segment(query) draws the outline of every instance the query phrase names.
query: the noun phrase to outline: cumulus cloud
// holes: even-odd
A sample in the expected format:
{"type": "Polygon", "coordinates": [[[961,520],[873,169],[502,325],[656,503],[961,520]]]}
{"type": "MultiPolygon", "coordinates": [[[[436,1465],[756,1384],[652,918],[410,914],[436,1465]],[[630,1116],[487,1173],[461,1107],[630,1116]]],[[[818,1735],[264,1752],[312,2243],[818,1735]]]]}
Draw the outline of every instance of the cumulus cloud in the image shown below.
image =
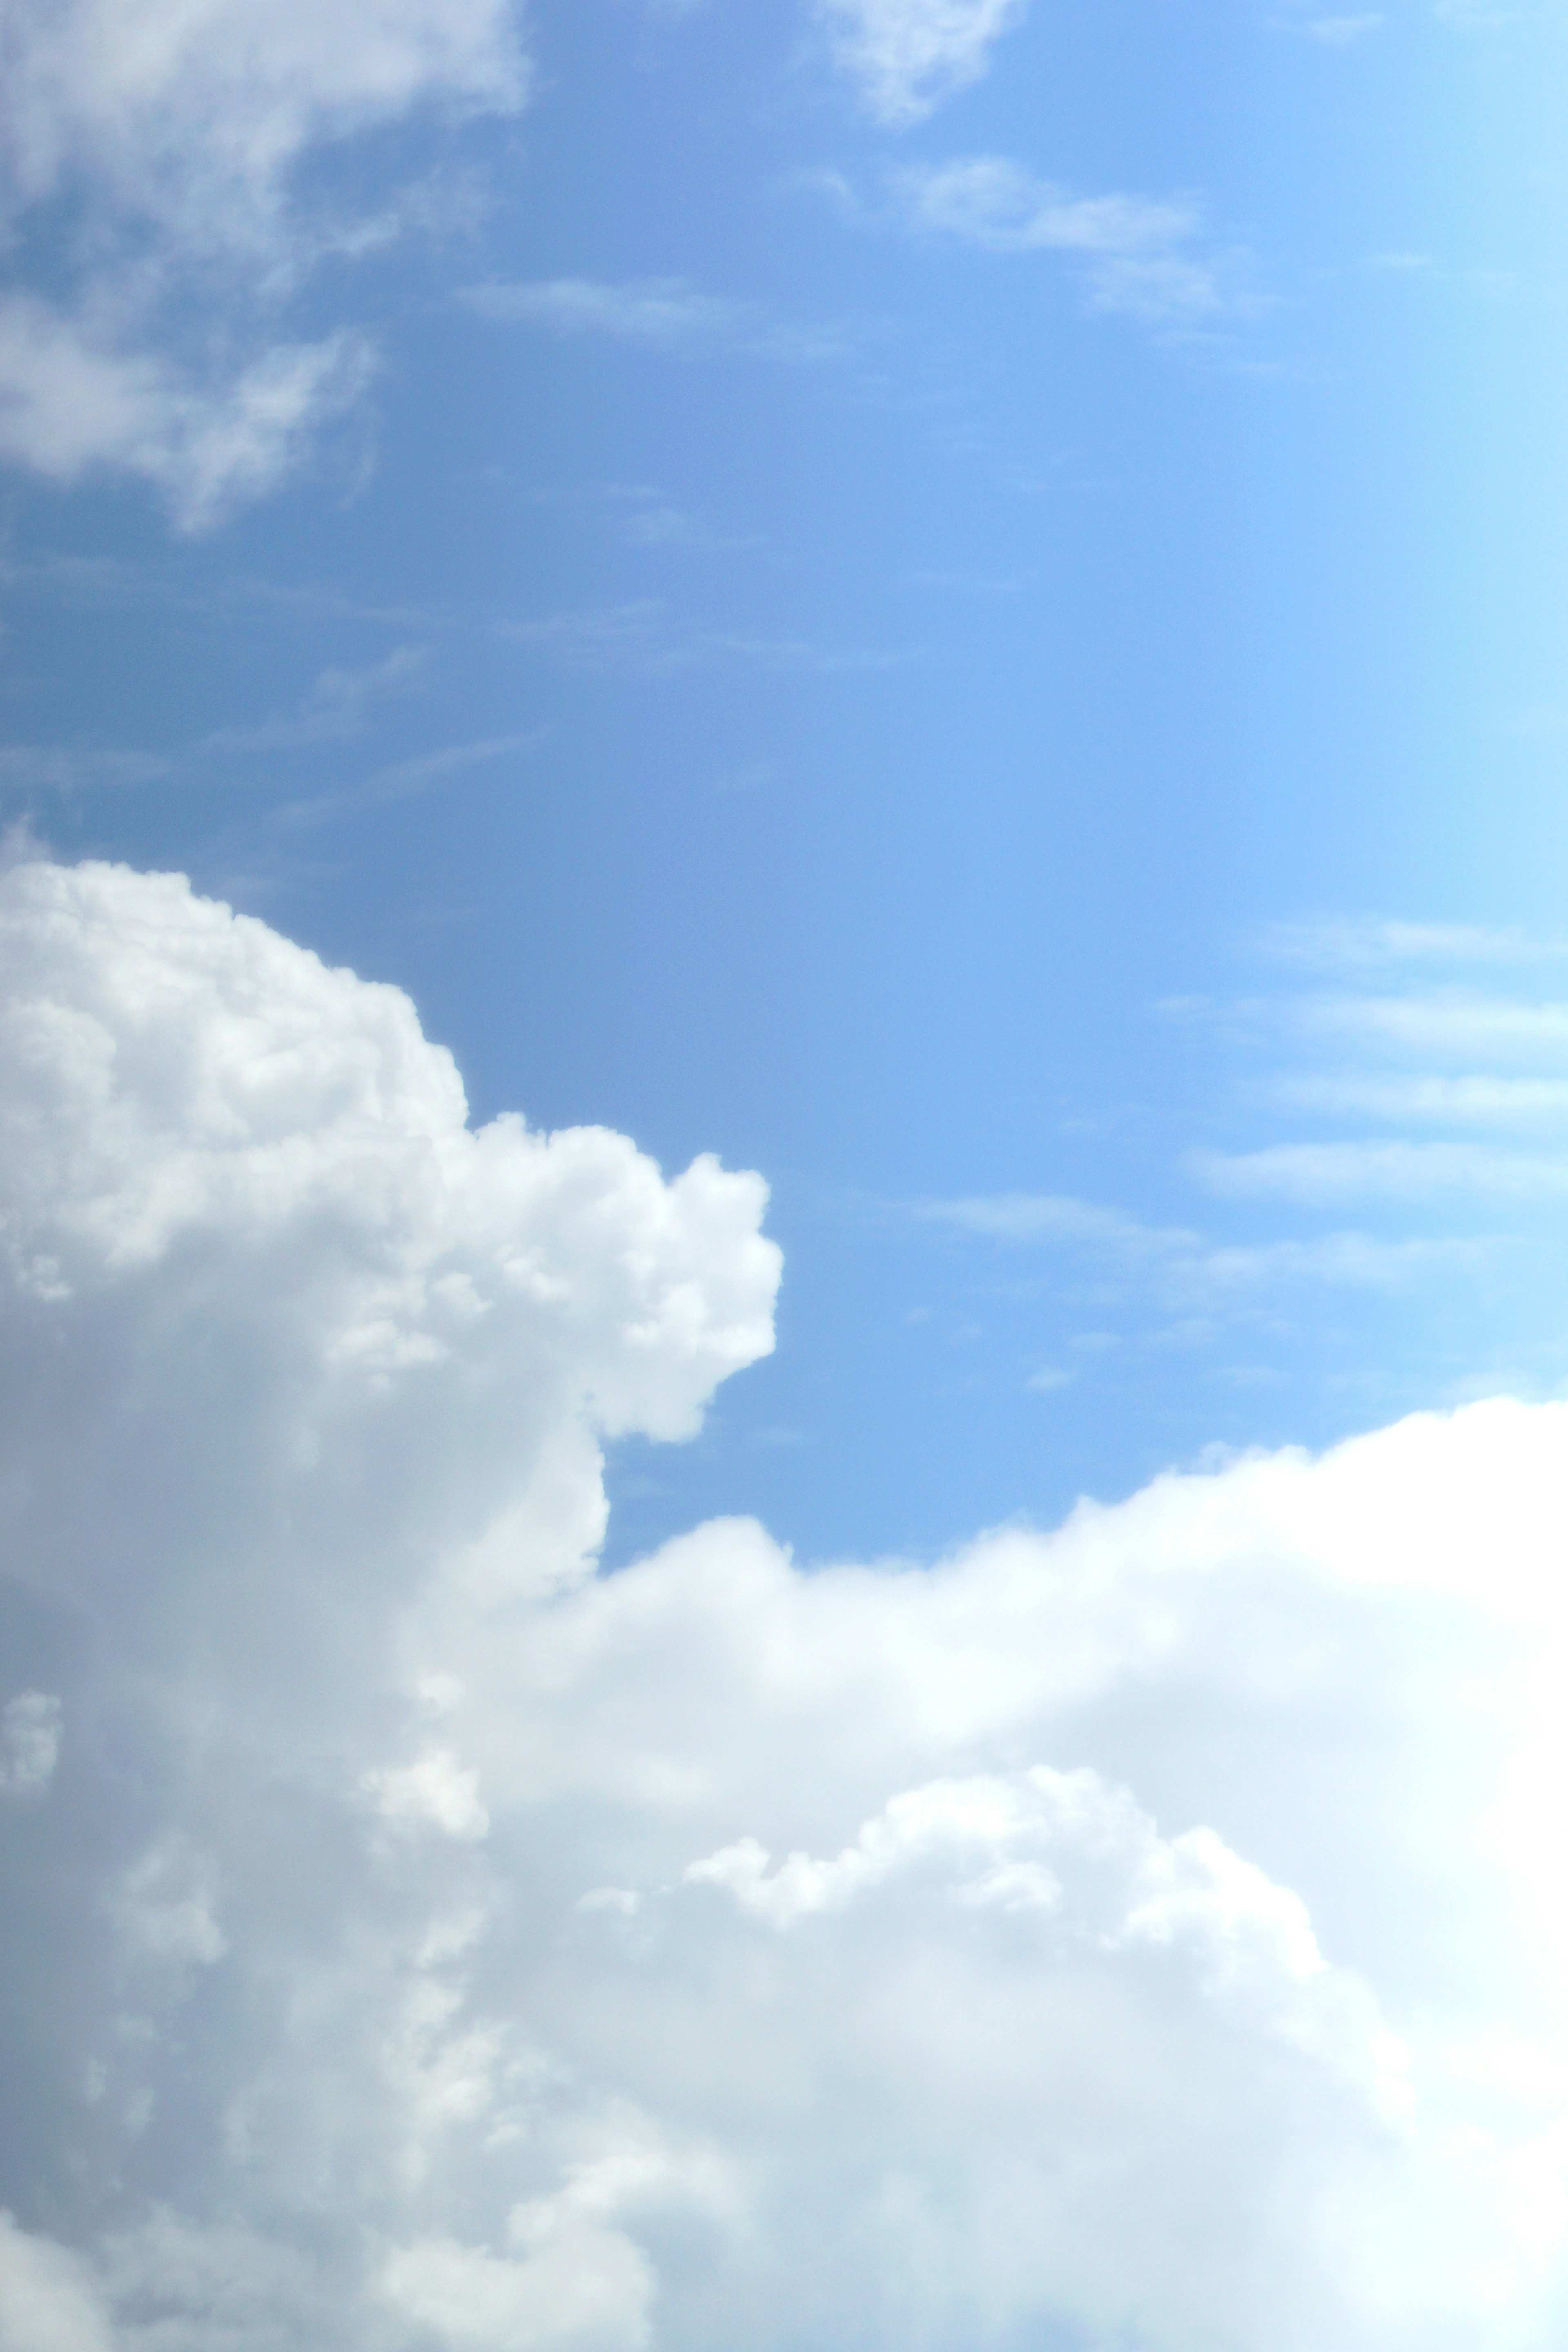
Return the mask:
{"type": "Polygon", "coordinates": [[[12,1801],[0,1808],[9,1909],[0,2043],[0,2345],[35,2352],[641,2351],[857,2342],[1016,2352],[1043,2340],[1261,2352],[1544,2352],[1561,2339],[1568,2257],[1568,1884],[1561,1555],[1568,1408],[1495,1402],[1403,1423],[1335,1450],[1222,1460],[1043,1531],[1011,1526],[931,1563],[800,1565],[752,1521],[709,1524],[610,1576],[597,1571],[608,1439],[691,1435],[717,1383],[766,1351],[778,1266],[759,1180],[703,1160],[668,1177],[616,1134],[468,1124],[457,1071],[396,990],[359,982],[169,877],[22,859],[0,876],[0,1350],[11,1408],[0,1433],[0,1645],[12,1801]]]}
{"type": "Polygon", "coordinates": [[[945,99],[979,79],[986,70],[994,43],[1022,22],[1027,0],[818,0],[818,13],[826,26],[840,66],[858,83],[866,106],[873,118],[890,127],[905,127],[923,120],[945,99]]]}
{"type": "Polygon", "coordinates": [[[428,109],[451,116],[521,105],[528,79],[507,0],[327,0],[324,5],[252,0],[19,0],[0,30],[9,131],[0,174],[0,217],[24,265],[61,247],[70,258],[68,291],[58,288],[58,260],[39,259],[36,282],[0,306],[0,456],[59,483],[101,469],[140,477],[162,491],[182,528],[201,529],[238,501],[266,492],[296,460],[316,428],[354,398],[371,370],[370,346],[350,329],[301,343],[274,330],[290,284],[321,255],[384,243],[404,226],[396,205],[373,222],[331,219],[300,195],[300,167],[314,148],[428,109]],[[260,306],[260,333],[247,319],[260,306]]]}

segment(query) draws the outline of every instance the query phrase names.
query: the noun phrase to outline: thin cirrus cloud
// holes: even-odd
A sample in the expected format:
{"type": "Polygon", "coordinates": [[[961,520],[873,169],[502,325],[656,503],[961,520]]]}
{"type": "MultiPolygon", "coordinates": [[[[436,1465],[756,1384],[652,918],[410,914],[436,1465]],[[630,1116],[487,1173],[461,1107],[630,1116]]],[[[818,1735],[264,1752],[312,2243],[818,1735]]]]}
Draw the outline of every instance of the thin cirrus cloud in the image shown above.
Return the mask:
{"type": "Polygon", "coordinates": [[[647,677],[668,677],[717,663],[739,663],[768,669],[832,675],[893,668],[921,657],[916,649],[835,647],[801,639],[772,637],[696,624],[656,598],[497,625],[497,634],[567,669],[647,677]]]}
{"type": "Polygon", "coordinates": [[[1287,2350],[1554,2341],[1568,2052],[1561,1547],[1565,1407],[1499,1402],[1407,1420],[1322,1454],[1253,1454],[914,1562],[802,1567],[754,1521],[717,1520],[602,1577],[606,1439],[692,1437],[718,1385],[768,1351],[779,1266],[760,1181],[703,1159],[672,1178],[604,1129],[542,1135],[512,1115],[470,1128],[457,1071],[397,989],[361,982],[164,876],[28,857],[0,877],[0,1093],[5,1557],[28,1591],[0,1714],[13,2076],[0,2184],[0,2341],[58,2352],[681,2352],[846,2340],[1011,2352],[1048,2340],[1287,2350]]]}
{"type": "Polygon", "coordinates": [[[492,283],[464,289],[458,299],[473,311],[498,323],[531,325],[563,338],[595,336],[677,355],[692,356],[726,352],[803,363],[842,356],[850,340],[845,330],[826,325],[804,326],[775,320],[757,303],[708,294],[679,277],[608,281],[574,277],[542,280],[492,283]]]}
{"type": "MultiPolygon", "coordinates": [[[[1555,996],[1562,942],[1474,927],[1369,920],[1278,925],[1259,940],[1272,986],[1230,1002],[1168,1002],[1163,1015],[1222,1062],[1187,1087],[1189,1136],[1155,1174],[1159,1190],[1185,1189],[1190,1212],[1160,1223],[1105,1202],[1040,1189],[914,1203],[913,1216],[930,1229],[1047,1261],[1053,1318],[1109,1317],[1125,1344],[1171,1339],[1212,1347],[1229,1334],[1289,1366],[1292,1306],[1311,1287],[1400,1299],[1438,1349],[1458,1393],[1480,1374],[1500,1328],[1543,1383],[1560,1377],[1561,1339],[1552,1329],[1561,1205],[1568,1192],[1568,1009],[1555,996]],[[1469,1320],[1484,1299],[1491,1313],[1485,1328],[1469,1320]]],[[[1054,1346],[1076,1344],[1052,1323],[1054,1346]]]]}
{"type": "Polygon", "coordinates": [[[1521,1153],[1469,1142],[1372,1139],[1333,1142],[1281,1144],[1245,1152],[1193,1151],[1186,1160],[1192,1173],[1209,1190],[1234,1197],[1277,1197],[1310,1204],[1341,1202],[1350,1199],[1424,1202],[1445,1197],[1477,1195],[1496,1201],[1526,1202],[1560,1200],[1568,1191],[1568,1156],[1521,1153]]]}
{"type": "Polygon", "coordinates": [[[837,65],[858,85],[866,110],[885,128],[904,129],[923,121],[940,103],[985,75],[994,44],[1023,22],[1028,0],[817,0],[817,14],[826,27],[837,65]]]}
{"type": "Polygon", "coordinates": [[[1469,1199],[1544,1207],[1568,1190],[1568,1152],[1556,1140],[1568,1115],[1568,1004],[1542,991],[1562,961],[1562,943],[1459,926],[1365,923],[1279,928],[1263,944],[1281,961],[1334,974],[1342,986],[1292,991],[1207,1013],[1268,1066],[1254,1090],[1275,1111],[1318,1129],[1238,1150],[1194,1149],[1185,1165],[1205,1190],[1235,1198],[1274,1198],[1318,1207],[1353,1200],[1454,1205],[1469,1199]],[[1492,986],[1477,988],[1477,967],[1486,969],[1492,986]],[[1342,985],[1373,977],[1373,988],[1342,985]]]}
{"type": "Polygon", "coordinates": [[[1384,1237],[1353,1231],[1229,1244],[1192,1227],[1155,1225],[1104,1205],[1058,1194],[1015,1192],[919,1202],[912,1213],[923,1223],[1016,1249],[1052,1252],[1098,1270],[1101,1286],[1110,1274],[1127,1297],[1146,1297],[1165,1310],[1224,1312],[1297,1286],[1328,1284],[1351,1289],[1389,1291],[1408,1288],[1436,1271],[1449,1273],[1485,1258],[1489,1245],[1473,1238],[1384,1237]]]}
{"type": "Polygon", "coordinates": [[[100,473],[136,476],[162,493],[179,528],[196,531],[278,483],[326,419],[353,404],[374,366],[372,346],[347,327],[304,343],[279,331],[290,289],[325,251],[347,254],[400,233],[397,203],[369,224],[325,218],[298,198],[299,166],[316,148],[425,110],[453,116],[517,109],[527,98],[529,73],[510,0],[291,0],[258,9],[247,0],[153,1],[129,25],[101,0],[18,0],[3,31],[8,136],[0,178],[0,213],[12,244],[17,289],[0,303],[0,457],[62,485],[100,473]],[[66,290],[26,283],[32,251],[46,252],[68,218],[80,261],[66,290]],[[205,355],[215,341],[239,352],[221,363],[205,355]],[[194,300],[199,331],[184,319],[194,300]]]}

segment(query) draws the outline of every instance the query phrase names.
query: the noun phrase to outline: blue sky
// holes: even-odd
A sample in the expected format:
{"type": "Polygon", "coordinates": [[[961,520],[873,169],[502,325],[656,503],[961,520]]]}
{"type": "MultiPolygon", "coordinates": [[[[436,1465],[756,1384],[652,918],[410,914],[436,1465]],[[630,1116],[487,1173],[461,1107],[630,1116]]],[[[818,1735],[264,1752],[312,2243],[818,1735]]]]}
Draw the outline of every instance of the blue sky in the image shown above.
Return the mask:
{"type": "MultiPolygon", "coordinates": [[[[1334,2104],[1352,2080],[1384,2133],[1403,2095],[1380,2032],[1437,2120],[1369,2207],[1389,2245],[1461,2212],[1479,2232],[1433,2315],[1415,2253],[1331,2257],[1286,2231],[1304,2343],[1525,2347],[1553,2340],[1568,2208],[1549,2125],[1476,2122],[1455,2084],[1558,2080],[1568,1997],[1496,1990],[1516,1942],[1562,1957],[1550,1696],[1559,1402],[1568,1383],[1568,18],[1547,0],[17,0],[0,194],[0,811],[16,1311],[16,1555],[55,1564],[0,1583],[16,1868],[43,1874],[26,1984],[0,2044],[29,2103],[127,2068],[122,2147],[39,2125],[0,2145],[0,2339],[55,2327],[64,2352],[139,2352],[137,2315],[250,2231],[255,2337],[197,2299],[158,2343],[686,2352],[754,2324],[763,2273],[692,2252],[749,2213],[784,2345],[834,2341],[801,2281],[841,2295],[842,2342],[907,2341],[903,2215],[940,2212],[952,2270],[932,2286],[931,2352],[997,2343],[1288,2351],[1217,2216],[1255,2160],[1297,2186],[1373,2162],[1334,2104]],[[1101,1951],[1174,1948],[1201,1914],[1194,1983],[1256,1995],[1296,2057],[1236,2061],[1196,2174],[1213,2208],[1134,2202],[1147,2273],[1121,2305],[1087,2253],[985,2270],[1033,2193],[985,2172],[1006,2085],[961,2111],[944,2026],[919,2127],[743,2118],[648,2055],[706,1997],[751,2053],[742,1942],[893,1891],[867,1937],[821,1948],[821,2012],[774,2023],[805,2079],[868,1972],[908,1992],[914,1955],[1012,2018],[1012,1946],[960,1957],[899,1908],[952,1845],[991,1857],[959,1908],[1005,1885],[1099,1922],[1101,1951]],[[345,1916],[386,1986],[459,1963],[449,2030],[390,2024],[365,2078],[437,2073],[533,2152],[504,2196],[466,2142],[437,2189],[326,2193],[300,2221],[281,2125],[265,2192],[196,2189],[220,2107],[231,2151],[287,2078],[258,2025],[275,1934],[255,1792],[287,1789],[300,1886],[358,1856],[345,1916]],[[542,1959],[517,1920],[563,1890],[626,1950],[542,1959]],[[340,1679],[333,1704],[235,1594],[277,1589],[340,1679]],[[1466,2129],[1529,2184],[1488,2238],[1489,2191],[1442,2170],[1466,2129]],[[78,2015],[46,2000],[58,1951],[119,1921],[78,2015]],[[879,2266],[812,2181],[842,2142],[845,2211],[904,2252],[879,2266]],[[585,2319],[537,2248],[610,2284],[585,2319]],[[1466,1923],[1499,1820],[1509,1887],[1466,1923]],[[686,2184],[639,2221],[625,2166],[686,2184]],[[1451,1978],[1402,1941],[1404,1916],[1453,1958],[1451,1978]],[[859,1561],[912,1565],[868,1601],[859,1561]],[[507,1320],[514,1276],[552,1326],[507,1320]],[[1418,1527],[1429,1586],[1387,1531],[1418,1527]],[[843,1673],[819,1686],[800,1661],[828,1650],[843,1673]]],[[[1141,2122],[1094,2105],[1063,2164],[1168,2179],[1211,2023],[1122,1987],[1089,2039],[1146,2044],[1159,2086],[1141,2122]]],[[[290,1962],[338,1988],[325,1897],[290,1962]]],[[[381,2096],[342,2090],[356,2146],[392,2145],[381,2096]]]]}

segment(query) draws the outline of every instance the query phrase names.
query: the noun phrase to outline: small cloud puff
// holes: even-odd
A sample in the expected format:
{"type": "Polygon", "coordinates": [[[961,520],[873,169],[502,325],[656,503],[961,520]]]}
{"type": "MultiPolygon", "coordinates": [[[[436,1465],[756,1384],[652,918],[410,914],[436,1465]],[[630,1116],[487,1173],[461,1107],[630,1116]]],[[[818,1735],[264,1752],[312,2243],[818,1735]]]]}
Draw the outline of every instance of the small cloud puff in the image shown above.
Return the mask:
{"type": "Polygon", "coordinates": [[[818,13],[827,27],[839,65],[859,86],[865,105],[873,119],[892,129],[919,123],[946,99],[982,78],[987,68],[993,46],[1023,21],[1028,0],[817,0],[818,13]]]}

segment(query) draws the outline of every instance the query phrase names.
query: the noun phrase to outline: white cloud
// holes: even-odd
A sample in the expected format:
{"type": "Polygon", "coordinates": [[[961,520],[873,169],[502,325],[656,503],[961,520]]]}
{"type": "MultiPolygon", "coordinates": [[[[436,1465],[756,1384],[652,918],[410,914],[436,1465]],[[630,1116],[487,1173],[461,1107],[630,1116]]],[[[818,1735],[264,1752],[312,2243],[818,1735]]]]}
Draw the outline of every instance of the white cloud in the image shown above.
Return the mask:
{"type": "Polygon", "coordinates": [[[278,332],[280,306],[295,278],[327,250],[347,255],[401,233],[396,207],[373,224],[322,221],[298,199],[298,167],[313,148],[428,108],[455,114],[521,105],[527,78],[508,0],[17,0],[0,32],[9,133],[0,176],[0,215],[26,269],[31,237],[47,242],[68,213],[77,263],[68,293],[18,290],[0,307],[0,457],[63,485],[104,469],[142,478],[162,492],[181,529],[205,529],[236,503],[266,493],[298,461],[317,428],[354,399],[372,369],[370,345],[348,328],[305,344],[278,332]],[[179,320],[194,306],[203,323],[195,335],[179,320]]]}
{"type": "Polygon", "coordinates": [[[0,1797],[29,1799],[43,1795],[55,1773],[61,1739],[61,1703],[57,1696],[29,1689],[8,1700],[0,1713],[0,1797]]]}
{"type": "Polygon", "coordinates": [[[397,991],[359,982],[167,878],[26,862],[0,874],[1,1636],[48,1647],[71,1747],[42,1808],[5,1808],[7,1924],[0,2345],[24,2352],[640,2350],[920,2340],[932,2352],[1017,2352],[1046,2340],[1307,2352],[1552,2352],[1568,2301],[1568,1621],[1561,1577],[1568,1408],[1496,1402],[1406,1422],[1335,1450],[1232,1458],[1041,1531],[1008,1527],[930,1564],[800,1566],[752,1522],[710,1524],[609,1576],[596,1573],[606,1434],[689,1435],[718,1381],[767,1349],[778,1255],[759,1233],[763,1188],[706,1160],[668,1179],[621,1136],[468,1124],[458,1074],[397,991]]]}
{"type": "Polygon", "coordinates": [[[1267,927],[1260,938],[1265,950],[1285,961],[1333,967],[1386,966],[1473,961],[1515,963],[1560,959],[1568,950],[1561,942],[1536,940],[1522,932],[1461,923],[1426,923],[1396,919],[1364,918],[1279,922],[1267,927]]]}
{"type": "Polygon", "coordinates": [[[773,669],[833,674],[894,667],[915,656],[906,651],[815,645],[805,640],[767,637],[694,624],[657,598],[498,624],[498,635],[536,650],[565,667],[645,677],[667,677],[715,663],[737,661],[773,669]]]}
{"type": "Polygon", "coordinates": [[[362,1783],[363,1793],[378,1812],[395,1828],[406,1830],[430,1825],[462,1842],[482,1839],[489,1832],[489,1815],[479,1797],[477,1772],[463,1768],[448,1749],[428,1745],[412,1763],[399,1768],[381,1768],[366,1773],[362,1783]]]}
{"type": "Polygon", "coordinates": [[[667,346],[731,341],[750,331],[753,315],[747,306],[702,293],[678,278],[613,283],[579,278],[480,285],[466,290],[462,299],[470,308],[498,321],[540,324],[564,335],[594,331],[621,340],[667,346]]]}
{"type": "Polygon", "coordinates": [[[818,13],[827,26],[839,64],[859,84],[866,105],[873,118],[892,128],[905,127],[923,120],[945,99],[979,79],[986,71],[994,44],[1023,22],[1027,0],[817,0],[818,13]]]}
{"type": "MultiPolygon", "coordinates": [[[[1364,1289],[1396,1288],[1436,1267],[1448,1271],[1484,1246],[1474,1242],[1417,1236],[1394,1239],[1352,1231],[1237,1244],[1221,1243],[1192,1228],[1151,1225],[1117,1210],[1063,1195],[1009,1193],[917,1202],[913,1212],[921,1221],[1013,1247],[1048,1248],[1111,1268],[1144,1285],[1165,1305],[1217,1307],[1239,1295],[1297,1284],[1334,1284],[1364,1289]]],[[[1217,1192],[1270,1189],[1267,1178],[1254,1172],[1256,1162],[1273,1168],[1292,1147],[1272,1147],[1267,1155],[1193,1155],[1192,1166],[1217,1192]]],[[[1061,1386],[1061,1375],[1037,1375],[1031,1385],[1061,1386]]]]}
{"type": "Polygon", "coordinates": [[[534,325],[563,337],[595,334],[672,353],[734,352],[800,364],[841,356],[849,340],[843,330],[826,326],[799,326],[774,320],[757,303],[707,294],[679,277],[612,281],[569,278],[546,280],[498,282],[466,288],[459,298],[468,307],[496,322],[534,325]]]}
{"type": "Polygon", "coordinates": [[[1308,29],[1313,38],[1327,46],[1342,48],[1355,45],[1381,27],[1385,20],[1379,12],[1344,15],[1328,15],[1310,19],[1308,29]]]}
{"type": "Polygon", "coordinates": [[[19,2230],[13,2215],[0,2210],[0,2352],[111,2352],[108,2320],[86,2267],[61,2247],[19,2230]]]}
{"type": "Polygon", "coordinates": [[[228,1945],[216,1915],[216,1870],[213,1858],[197,1848],[181,1832],[167,1832],[126,1872],[115,1894],[114,1909],[127,1946],[139,1956],[182,1969],[190,1965],[211,1966],[224,1956],[228,1945]]]}
{"type": "Polygon", "coordinates": [[[526,70],[516,44],[513,12],[502,0],[13,0],[4,35],[10,129],[5,172],[13,211],[50,198],[77,179],[103,187],[120,208],[162,223],[187,251],[256,247],[275,260],[288,250],[291,171],[309,146],[400,118],[421,104],[457,112],[515,108],[526,94],[526,70]]]}
{"type": "Polygon", "coordinates": [[[1436,1055],[1515,1058],[1543,1055],[1555,1063],[1568,1051],[1568,1003],[1481,997],[1458,989],[1424,994],[1331,997],[1305,1000],[1295,1012],[1295,1024],[1302,1034],[1343,1042],[1362,1048],[1377,1047],[1436,1055]]]}
{"type": "Polygon", "coordinates": [[[582,2227],[521,2261],[446,2240],[423,2241],[393,2253],[382,2276],[382,2292],[394,2308],[444,2345],[477,2347],[477,2352],[638,2352],[649,2342],[648,2310],[654,2286],[649,2264],[635,2244],[619,2231],[582,2227]]]}
{"type": "Polygon", "coordinates": [[[1464,1127],[1526,1125],[1555,1122],[1568,1116],[1568,1079],[1523,1077],[1506,1075],[1379,1074],[1339,1071],[1291,1074],[1278,1081],[1273,1090],[1277,1100],[1291,1107],[1339,1115],[1360,1115],[1388,1125],[1440,1122],[1464,1127]]]}
{"type": "Polygon", "coordinates": [[[899,173],[893,184],[903,223],[918,233],[952,238],[997,253],[1057,252],[1077,259],[1094,307],[1167,328],[1195,328],[1214,321],[1242,301],[1238,256],[1221,254],[1204,239],[1202,214],[1190,200],[1154,200],[1121,193],[1094,197],[1074,196],[1005,156],[977,156],[899,173]]]}
{"type": "Polygon", "coordinates": [[[0,459],[7,458],[64,486],[101,471],[127,473],[150,482],[164,495],[180,527],[192,531],[209,526],[235,504],[267,492],[289,469],[320,424],[352,403],[373,372],[370,346],[346,332],[312,345],[276,344],[234,375],[199,378],[155,352],[125,348],[119,320],[111,327],[21,295],[0,303],[0,459]]]}
{"type": "Polygon", "coordinates": [[[168,774],[172,762],[159,756],[133,751],[84,751],[35,744],[0,745],[0,782],[28,791],[70,792],[88,787],[121,787],[153,781],[168,774]]]}
{"type": "Polygon", "coordinates": [[[378,662],[356,671],[330,667],[321,672],[300,709],[275,714],[256,727],[229,727],[207,737],[198,748],[205,752],[263,752],[296,749],[352,737],[363,730],[368,710],[384,697],[405,691],[421,677],[426,657],[421,648],[404,646],[378,662]]]}
{"type": "Polygon", "coordinates": [[[1204,1184],[1215,1192],[1235,1197],[1272,1196],[1316,1203],[1331,1203],[1356,1197],[1422,1202],[1446,1194],[1470,1194],[1507,1201],[1554,1200],[1568,1192],[1568,1160],[1465,1142],[1430,1142],[1382,1139],[1273,1145],[1245,1153],[1199,1151],[1189,1154],[1189,1167],[1204,1184]]]}

